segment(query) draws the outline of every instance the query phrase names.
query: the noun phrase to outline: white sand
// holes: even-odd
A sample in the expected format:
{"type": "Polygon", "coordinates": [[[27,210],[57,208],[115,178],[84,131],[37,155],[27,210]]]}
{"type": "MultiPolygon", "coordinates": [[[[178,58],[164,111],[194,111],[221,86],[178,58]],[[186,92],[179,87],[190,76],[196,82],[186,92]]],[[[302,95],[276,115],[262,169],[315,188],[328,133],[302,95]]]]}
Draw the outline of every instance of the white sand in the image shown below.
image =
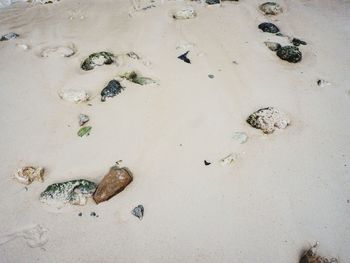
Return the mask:
{"type": "Polygon", "coordinates": [[[21,38],[0,43],[0,147],[0,197],[1,201],[0,236],[35,223],[48,228],[48,241],[42,248],[30,248],[21,238],[0,245],[0,262],[160,262],[298,262],[301,251],[319,241],[321,255],[336,257],[342,262],[350,262],[350,178],[350,115],[349,76],[350,66],[350,2],[345,0],[278,0],[285,12],[274,18],[267,18],[258,11],[259,0],[225,2],[222,7],[210,7],[192,2],[168,1],[144,11],[135,12],[127,0],[63,0],[55,5],[31,5],[16,3],[0,11],[0,33],[17,32],[21,38]],[[74,207],[57,214],[52,212],[39,202],[38,195],[50,184],[71,179],[85,178],[98,182],[114,163],[121,158],[134,174],[134,182],[120,194],[107,202],[96,205],[92,202],[84,207],[74,207]],[[282,61],[264,45],[264,41],[287,41],[258,30],[258,23],[272,20],[285,33],[305,40],[309,44],[301,47],[304,59],[297,65],[282,61]],[[293,124],[268,136],[250,127],[245,121],[249,114],[265,106],[273,106],[287,112],[293,124]],[[126,88],[121,94],[102,103],[99,94],[108,81],[127,69],[138,69],[143,75],[157,78],[161,85],[139,86],[124,82],[126,88]],[[149,67],[138,61],[127,63],[122,67],[103,66],[84,73],[79,64],[91,53],[104,50],[118,54],[133,51],[152,63],[149,67]],[[44,166],[48,172],[44,183],[35,182],[25,191],[24,186],[13,180],[10,176],[23,165],[44,166]],[[92,96],[91,106],[66,102],[58,98],[57,91],[63,88],[88,90],[92,96]],[[42,48],[75,45],[78,53],[71,57],[41,58],[42,48]],[[199,16],[191,20],[173,21],[171,11],[190,4],[197,10],[199,16]],[[77,137],[79,113],[90,115],[91,135],[84,138],[77,137]],[[183,51],[176,46],[187,43],[195,44],[188,55],[193,64],[187,64],[176,58],[183,51]],[[218,161],[231,153],[238,153],[240,158],[231,166],[222,166],[218,161]],[[131,214],[132,208],[139,204],[145,205],[145,216],[141,222],[131,214]],[[235,132],[246,132],[249,136],[248,143],[240,144],[232,138],[235,132]],[[331,86],[320,88],[316,83],[318,77],[330,81],[331,86]],[[29,51],[18,48],[17,44],[30,45],[29,51]],[[98,218],[90,217],[92,210],[98,214],[98,218]],[[204,167],[203,160],[213,163],[204,167]]]}

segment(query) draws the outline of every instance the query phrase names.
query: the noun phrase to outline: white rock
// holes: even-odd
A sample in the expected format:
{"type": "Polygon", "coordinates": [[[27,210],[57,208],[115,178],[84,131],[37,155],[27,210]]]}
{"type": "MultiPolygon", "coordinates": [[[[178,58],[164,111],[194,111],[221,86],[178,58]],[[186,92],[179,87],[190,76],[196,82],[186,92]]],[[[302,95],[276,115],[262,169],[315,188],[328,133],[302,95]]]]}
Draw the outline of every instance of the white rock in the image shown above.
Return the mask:
{"type": "Polygon", "coordinates": [[[44,168],[40,167],[37,167],[27,166],[18,170],[14,175],[15,179],[19,182],[23,184],[29,185],[30,184],[35,180],[42,182],[44,181],[44,168]]]}
{"type": "Polygon", "coordinates": [[[233,140],[234,139],[240,143],[241,144],[245,143],[246,141],[247,143],[248,138],[247,134],[244,132],[235,132],[233,136],[233,140]]]}
{"type": "Polygon", "coordinates": [[[80,102],[84,102],[88,100],[89,98],[89,97],[88,93],[84,90],[67,89],[63,89],[58,91],[58,94],[61,99],[71,102],[79,103],[80,102]]]}
{"type": "Polygon", "coordinates": [[[174,12],[173,14],[173,18],[176,19],[191,19],[196,17],[197,15],[196,11],[191,7],[185,7],[181,9],[174,12]]]}
{"type": "Polygon", "coordinates": [[[59,46],[55,47],[50,47],[43,49],[41,53],[41,57],[69,57],[75,54],[75,50],[72,48],[65,46],[59,46]]]}

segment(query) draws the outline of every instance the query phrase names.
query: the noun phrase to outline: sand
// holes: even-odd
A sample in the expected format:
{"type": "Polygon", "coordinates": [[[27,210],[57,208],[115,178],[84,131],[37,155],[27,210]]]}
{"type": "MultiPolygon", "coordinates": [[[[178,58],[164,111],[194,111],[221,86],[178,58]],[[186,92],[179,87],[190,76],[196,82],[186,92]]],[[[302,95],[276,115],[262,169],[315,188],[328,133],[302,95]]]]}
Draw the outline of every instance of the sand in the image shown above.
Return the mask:
{"type": "Polygon", "coordinates": [[[0,43],[0,128],[0,180],[0,236],[34,224],[47,228],[47,243],[33,248],[20,238],[0,244],[0,262],[139,262],[298,262],[301,251],[319,241],[321,255],[338,258],[340,262],[350,262],[350,181],[349,177],[350,155],[350,99],[349,88],[350,52],[349,0],[279,0],[285,12],[275,17],[266,17],[258,9],[259,1],[224,2],[220,8],[189,1],[156,1],[156,7],[136,12],[127,0],[62,0],[56,4],[42,5],[16,3],[0,10],[0,33],[17,32],[21,37],[0,43]],[[91,200],[85,207],[75,206],[59,211],[52,211],[38,201],[39,195],[49,184],[83,178],[98,182],[119,159],[133,172],[134,180],[123,192],[106,202],[96,205],[91,200]],[[258,23],[272,21],[285,33],[306,41],[308,45],[299,47],[304,56],[301,62],[293,64],[281,60],[264,45],[263,41],[277,41],[286,45],[287,39],[264,33],[257,28],[258,23]],[[267,106],[276,107],[290,116],[291,125],[268,136],[244,122],[250,113],[267,106]],[[123,81],[126,90],[105,102],[100,101],[100,92],[112,78],[131,69],[139,70],[143,75],[158,79],[159,85],[141,86],[123,81]],[[106,65],[87,72],[80,70],[80,64],[90,53],[107,50],[119,54],[134,51],[141,57],[140,61],[125,60],[123,66],[106,65]],[[27,189],[12,178],[13,173],[25,165],[44,166],[48,172],[44,183],[34,182],[27,189]],[[91,106],[62,101],[56,93],[62,89],[86,89],[91,95],[91,106]],[[40,57],[43,48],[62,46],[75,46],[77,53],[70,57],[40,57]],[[188,5],[195,8],[198,15],[194,19],[175,21],[171,16],[173,11],[188,5]],[[91,134],[87,137],[78,137],[78,117],[82,112],[90,117],[91,134]],[[145,214],[142,221],[132,215],[131,210],[140,203],[145,207],[145,214]],[[233,138],[235,132],[245,132],[250,138],[242,145],[233,138]],[[231,153],[238,156],[232,165],[221,165],[220,160],[231,153]],[[191,65],[176,58],[188,50],[191,65]],[[316,86],[319,78],[329,81],[331,85],[324,87],[316,86]],[[29,45],[28,51],[17,44],[29,45]],[[210,166],[204,166],[204,160],[211,162],[210,166]],[[89,216],[94,211],[99,217],[89,216]]]}

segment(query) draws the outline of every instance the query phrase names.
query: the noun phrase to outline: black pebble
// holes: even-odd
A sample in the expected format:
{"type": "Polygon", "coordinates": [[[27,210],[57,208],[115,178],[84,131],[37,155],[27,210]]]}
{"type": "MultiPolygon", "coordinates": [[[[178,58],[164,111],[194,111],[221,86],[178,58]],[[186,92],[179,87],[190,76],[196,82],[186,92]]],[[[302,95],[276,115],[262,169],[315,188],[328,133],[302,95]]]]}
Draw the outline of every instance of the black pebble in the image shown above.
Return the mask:
{"type": "Polygon", "coordinates": [[[96,216],[96,213],[95,212],[91,212],[90,215],[91,216],[96,216]]]}
{"type": "Polygon", "coordinates": [[[177,57],[179,58],[179,59],[184,61],[185,62],[190,64],[191,63],[189,58],[187,58],[187,54],[190,52],[188,51],[183,54],[177,57]]]}
{"type": "Polygon", "coordinates": [[[307,45],[307,43],[305,41],[295,38],[292,39],[292,44],[295,46],[303,45],[307,45]]]}
{"type": "Polygon", "coordinates": [[[294,46],[284,46],[277,50],[277,55],[280,59],[285,60],[291,63],[296,63],[302,60],[302,54],[298,48],[294,46]]]}
{"type": "Polygon", "coordinates": [[[263,23],[262,23],[257,27],[260,29],[264,32],[273,33],[277,33],[279,32],[279,28],[275,25],[271,23],[265,22],[263,23]]]}
{"type": "Polygon", "coordinates": [[[81,212],[77,215],[81,217],[82,216],[82,212],[81,212]]]}
{"type": "Polygon", "coordinates": [[[101,92],[101,100],[103,103],[106,99],[106,97],[113,97],[118,94],[121,93],[122,89],[124,89],[124,87],[122,87],[119,81],[115,80],[111,80],[108,84],[101,92]]]}
{"type": "Polygon", "coordinates": [[[207,166],[211,164],[211,163],[205,160],[204,159],[204,164],[207,166]]]}

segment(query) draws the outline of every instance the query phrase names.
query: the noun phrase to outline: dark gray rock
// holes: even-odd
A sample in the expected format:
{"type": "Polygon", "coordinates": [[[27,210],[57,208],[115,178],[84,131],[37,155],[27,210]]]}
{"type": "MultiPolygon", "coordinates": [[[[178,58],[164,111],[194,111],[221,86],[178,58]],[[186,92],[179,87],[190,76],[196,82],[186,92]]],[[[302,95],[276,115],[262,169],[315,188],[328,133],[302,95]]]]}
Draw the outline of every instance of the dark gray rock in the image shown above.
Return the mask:
{"type": "Polygon", "coordinates": [[[120,93],[125,88],[123,87],[122,87],[119,81],[115,80],[111,80],[108,84],[101,92],[101,101],[103,102],[105,101],[107,97],[113,97],[120,93]]]}
{"type": "Polygon", "coordinates": [[[277,33],[279,32],[279,28],[275,25],[273,23],[265,22],[260,24],[259,24],[258,28],[262,30],[264,32],[273,33],[277,33]]]}
{"type": "Polygon", "coordinates": [[[114,54],[113,54],[109,52],[101,51],[103,52],[99,52],[91,54],[87,59],[85,59],[81,66],[82,69],[86,71],[94,69],[97,66],[107,65],[111,64],[115,61],[114,54]]]}
{"type": "Polygon", "coordinates": [[[19,34],[12,32],[10,33],[8,33],[4,35],[0,38],[0,41],[6,41],[14,39],[20,36],[19,35],[19,34]]]}
{"type": "Polygon", "coordinates": [[[144,213],[144,207],[141,205],[139,205],[132,210],[132,214],[141,220],[142,220],[144,213]]]}
{"type": "Polygon", "coordinates": [[[277,55],[280,59],[285,60],[291,63],[296,63],[302,60],[302,54],[300,50],[297,47],[293,46],[284,46],[277,50],[277,55]]]}
{"type": "Polygon", "coordinates": [[[184,61],[185,62],[190,64],[191,62],[189,58],[187,56],[189,52],[188,50],[187,52],[186,52],[183,54],[177,57],[179,58],[179,59],[184,61]]]}
{"type": "Polygon", "coordinates": [[[292,41],[291,41],[294,46],[305,45],[306,45],[308,44],[304,41],[296,38],[293,38],[292,41]]]}

